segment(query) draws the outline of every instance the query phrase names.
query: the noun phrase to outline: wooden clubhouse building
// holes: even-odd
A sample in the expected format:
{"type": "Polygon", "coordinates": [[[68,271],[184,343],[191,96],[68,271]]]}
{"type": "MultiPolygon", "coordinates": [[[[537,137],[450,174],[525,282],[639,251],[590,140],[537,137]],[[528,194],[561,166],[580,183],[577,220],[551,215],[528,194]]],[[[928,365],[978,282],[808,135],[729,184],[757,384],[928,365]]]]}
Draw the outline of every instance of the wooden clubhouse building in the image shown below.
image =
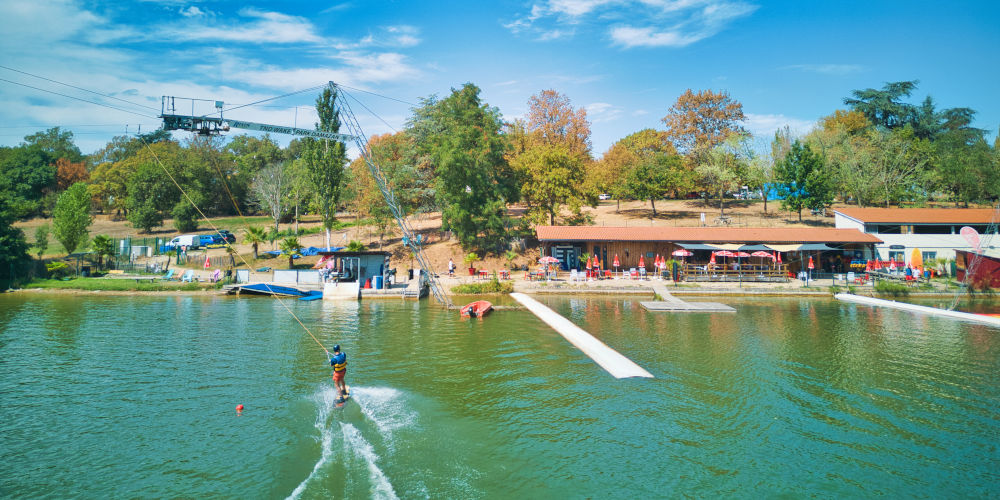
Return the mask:
{"type": "Polygon", "coordinates": [[[875,246],[883,242],[879,238],[856,229],[793,227],[770,228],[690,227],[634,227],[586,226],[537,226],[536,231],[543,256],[551,256],[558,259],[563,270],[581,269],[581,255],[597,256],[604,269],[610,269],[614,258],[618,256],[620,269],[638,268],[641,256],[646,271],[654,271],[654,260],[657,255],[669,258],[676,250],[685,249],[693,253],[686,262],[705,264],[709,262],[713,253],[723,250],[752,252],[756,251],[781,252],[785,271],[796,273],[805,269],[808,258],[814,257],[816,271],[839,272],[849,271],[850,261],[871,256],[875,246]]]}

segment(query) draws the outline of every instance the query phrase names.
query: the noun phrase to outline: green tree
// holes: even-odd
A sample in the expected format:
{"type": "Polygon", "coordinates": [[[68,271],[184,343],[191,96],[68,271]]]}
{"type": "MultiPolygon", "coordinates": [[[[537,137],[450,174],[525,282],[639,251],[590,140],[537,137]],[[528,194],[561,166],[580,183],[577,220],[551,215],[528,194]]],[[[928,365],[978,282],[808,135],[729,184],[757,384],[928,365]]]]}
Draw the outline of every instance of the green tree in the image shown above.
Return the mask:
{"type": "Polygon", "coordinates": [[[136,170],[130,178],[127,187],[128,197],[126,203],[128,207],[128,219],[132,226],[146,233],[163,224],[163,213],[174,206],[177,202],[179,197],[176,187],[166,178],[160,166],[152,163],[142,163],[137,166],[136,170]]]}
{"type": "Polygon", "coordinates": [[[86,240],[88,229],[93,220],[91,213],[91,198],[84,183],[75,183],[58,197],[53,213],[54,236],[61,243],[68,254],[72,254],[82,242],[86,240]]]}
{"type": "Polygon", "coordinates": [[[832,193],[829,187],[829,179],[821,158],[796,139],[792,144],[785,158],[776,163],[776,175],[778,191],[782,196],[782,207],[789,210],[798,211],[799,222],[802,220],[801,210],[807,207],[815,209],[823,208],[832,201],[832,193]]]}
{"type": "Polygon", "coordinates": [[[186,199],[177,202],[171,212],[174,226],[179,232],[184,233],[194,232],[198,229],[199,215],[196,208],[186,199]]]}
{"type": "Polygon", "coordinates": [[[880,91],[872,88],[860,90],[855,90],[851,92],[852,97],[844,99],[844,103],[853,109],[861,112],[874,125],[890,129],[904,125],[911,120],[915,113],[915,107],[899,100],[909,96],[919,82],[915,80],[913,81],[887,82],[880,91]]]}
{"type": "Polygon", "coordinates": [[[627,175],[626,180],[632,198],[639,200],[650,200],[653,216],[656,216],[655,200],[663,198],[667,192],[673,190],[679,183],[684,170],[683,161],[679,156],[663,153],[644,154],[637,165],[627,175]]]}
{"type": "Polygon", "coordinates": [[[532,208],[536,219],[547,216],[549,225],[554,225],[556,213],[561,205],[568,204],[571,211],[578,214],[585,199],[582,189],[584,182],[584,164],[580,156],[572,154],[563,144],[552,145],[543,143],[534,146],[515,158],[511,165],[525,181],[521,188],[521,196],[532,208]]]}
{"type": "MultiPolygon", "coordinates": [[[[321,140],[307,138],[302,140],[303,152],[302,158],[312,184],[325,232],[327,249],[331,244],[331,233],[336,221],[336,213],[342,192],[342,183],[347,162],[346,147],[343,142],[325,139],[321,140]]],[[[340,125],[339,111],[336,106],[337,90],[332,84],[323,89],[316,101],[316,108],[320,121],[315,128],[320,131],[339,133],[340,125]]]]}
{"type": "Polygon", "coordinates": [[[293,260],[296,255],[299,255],[303,247],[296,236],[291,236],[283,239],[280,244],[280,248],[282,252],[287,254],[288,256],[289,269],[293,269],[294,265],[293,260]]]}
{"type": "Polygon", "coordinates": [[[911,126],[908,126],[891,131],[883,130],[872,130],[867,134],[871,145],[868,168],[871,185],[876,200],[881,199],[886,206],[907,199],[914,199],[921,196],[927,196],[931,186],[930,167],[933,156],[933,147],[930,141],[916,137],[911,126]]]}
{"type": "Polygon", "coordinates": [[[96,235],[92,241],[92,247],[98,258],[98,267],[103,269],[104,265],[103,256],[113,257],[115,253],[114,240],[106,235],[96,235]]]}
{"type": "Polygon", "coordinates": [[[52,128],[29,135],[24,138],[25,144],[29,146],[34,146],[45,152],[54,164],[56,159],[64,158],[72,162],[78,162],[83,159],[83,155],[73,141],[73,133],[70,131],[65,131],[58,127],[52,128]]]}
{"type": "Polygon", "coordinates": [[[252,245],[254,260],[258,259],[258,252],[259,244],[265,242],[267,236],[264,228],[259,226],[248,226],[244,231],[244,242],[248,243],[252,245]]]}
{"type": "Polygon", "coordinates": [[[0,188],[8,197],[8,206],[12,216],[19,219],[38,214],[42,208],[42,201],[46,191],[55,185],[56,173],[55,159],[40,146],[23,144],[13,148],[3,148],[0,158],[0,188]]]}
{"type": "Polygon", "coordinates": [[[48,247],[49,243],[50,226],[46,223],[37,227],[35,233],[35,241],[34,245],[38,259],[41,260],[48,247]]]}
{"type": "Polygon", "coordinates": [[[746,137],[734,134],[724,142],[717,145],[701,156],[701,162],[696,168],[696,172],[699,176],[700,184],[705,187],[708,192],[714,192],[718,194],[719,200],[720,214],[724,216],[724,200],[726,192],[737,191],[740,187],[751,155],[746,145],[746,137]]]}
{"type": "Polygon", "coordinates": [[[280,221],[287,211],[287,197],[291,184],[287,172],[286,165],[280,163],[267,166],[258,172],[251,186],[252,196],[258,206],[267,211],[274,221],[273,232],[278,233],[280,221]]]}
{"type": "Polygon", "coordinates": [[[499,110],[481,102],[478,86],[468,83],[440,102],[428,101],[434,108],[415,112],[415,116],[433,123],[411,123],[411,127],[430,131],[423,142],[416,143],[434,163],[437,182],[437,194],[442,210],[443,226],[453,231],[464,249],[476,248],[493,252],[500,251],[507,240],[510,221],[506,211],[506,203],[517,199],[516,178],[504,156],[509,144],[501,132],[503,124],[499,110]]]}
{"type": "Polygon", "coordinates": [[[29,248],[25,240],[23,232],[19,228],[12,226],[16,219],[15,214],[16,209],[11,206],[8,196],[0,188],[0,289],[4,290],[19,283],[25,278],[25,274],[20,272],[30,260],[28,253],[29,248]]]}

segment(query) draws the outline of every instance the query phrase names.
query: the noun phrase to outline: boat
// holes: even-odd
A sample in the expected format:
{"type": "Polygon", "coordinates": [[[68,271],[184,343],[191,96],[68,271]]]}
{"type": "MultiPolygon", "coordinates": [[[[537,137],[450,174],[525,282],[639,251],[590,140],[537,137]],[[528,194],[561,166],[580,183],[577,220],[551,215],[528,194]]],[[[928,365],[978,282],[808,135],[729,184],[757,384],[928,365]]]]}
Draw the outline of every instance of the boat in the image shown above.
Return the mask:
{"type": "Polygon", "coordinates": [[[493,309],[493,305],[489,301],[479,300],[468,304],[461,308],[461,316],[466,317],[482,317],[487,314],[493,309]]]}

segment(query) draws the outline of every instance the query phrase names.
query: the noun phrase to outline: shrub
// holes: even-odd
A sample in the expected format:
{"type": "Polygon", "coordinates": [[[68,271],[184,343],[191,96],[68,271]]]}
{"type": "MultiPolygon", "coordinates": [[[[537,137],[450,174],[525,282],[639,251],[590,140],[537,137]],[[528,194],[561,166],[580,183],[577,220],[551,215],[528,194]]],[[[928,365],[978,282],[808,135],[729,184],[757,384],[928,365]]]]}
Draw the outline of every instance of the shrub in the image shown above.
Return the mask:
{"type": "Polygon", "coordinates": [[[842,290],[839,286],[835,285],[829,287],[829,290],[831,294],[838,294],[842,292],[842,290]]]}
{"type": "Polygon", "coordinates": [[[47,263],[45,266],[48,274],[52,278],[63,278],[72,275],[74,271],[71,267],[64,262],[58,261],[47,263]]]}
{"type": "Polygon", "coordinates": [[[508,294],[513,292],[513,283],[508,281],[501,282],[495,278],[488,282],[464,284],[453,287],[451,291],[457,294],[508,294]]]}
{"type": "Polygon", "coordinates": [[[182,233],[195,232],[198,228],[198,213],[194,206],[186,200],[182,200],[175,205],[172,211],[172,215],[174,220],[174,225],[177,230],[182,233]]]}
{"type": "Polygon", "coordinates": [[[895,297],[903,296],[907,296],[911,293],[909,289],[906,285],[885,281],[878,281],[874,288],[876,293],[880,295],[887,295],[895,297]]]}

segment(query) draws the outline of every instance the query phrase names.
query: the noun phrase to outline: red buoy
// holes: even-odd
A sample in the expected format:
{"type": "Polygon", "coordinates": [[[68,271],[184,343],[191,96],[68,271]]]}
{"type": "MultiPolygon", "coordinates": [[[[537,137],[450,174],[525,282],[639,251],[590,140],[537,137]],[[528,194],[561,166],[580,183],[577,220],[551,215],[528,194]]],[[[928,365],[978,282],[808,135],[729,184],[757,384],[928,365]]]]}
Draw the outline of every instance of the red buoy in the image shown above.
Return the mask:
{"type": "Polygon", "coordinates": [[[244,408],[245,407],[241,404],[238,404],[236,407],[236,411],[238,412],[242,412],[244,408]]]}

